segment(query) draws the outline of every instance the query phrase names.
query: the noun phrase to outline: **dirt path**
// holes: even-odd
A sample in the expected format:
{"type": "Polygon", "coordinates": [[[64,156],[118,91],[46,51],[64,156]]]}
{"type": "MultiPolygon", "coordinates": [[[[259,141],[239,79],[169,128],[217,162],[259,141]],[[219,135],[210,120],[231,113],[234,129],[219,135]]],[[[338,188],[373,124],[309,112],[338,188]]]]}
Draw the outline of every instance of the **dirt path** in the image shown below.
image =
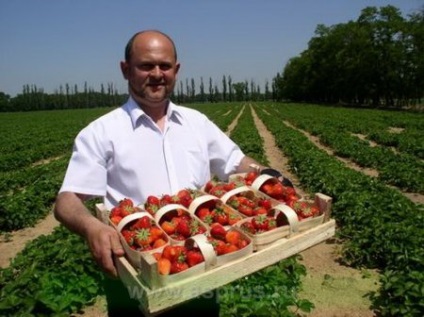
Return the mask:
{"type": "Polygon", "coordinates": [[[6,234],[0,237],[0,268],[4,268],[9,266],[11,260],[20,252],[24,249],[26,244],[30,241],[42,235],[46,235],[50,234],[59,223],[57,222],[52,213],[49,213],[46,218],[41,221],[35,226],[30,228],[26,228],[9,234],[6,234]]]}

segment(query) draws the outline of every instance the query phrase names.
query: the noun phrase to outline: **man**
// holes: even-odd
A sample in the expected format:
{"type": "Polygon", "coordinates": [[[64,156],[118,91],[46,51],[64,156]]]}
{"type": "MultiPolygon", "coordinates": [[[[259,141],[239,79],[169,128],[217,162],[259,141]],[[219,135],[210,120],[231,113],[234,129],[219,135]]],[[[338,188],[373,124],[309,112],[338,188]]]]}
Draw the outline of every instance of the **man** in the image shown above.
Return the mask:
{"type": "MultiPolygon", "coordinates": [[[[122,199],[128,197],[138,204],[143,203],[148,195],[172,194],[183,188],[199,188],[209,180],[212,173],[223,179],[227,178],[229,174],[248,171],[250,163],[259,164],[243,154],[239,147],[202,114],[194,110],[175,105],[169,99],[174,88],[180,67],[175,46],[171,38],[164,33],[154,30],[138,32],[129,41],[125,50],[125,59],[120,65],[123,76],[128,81],[129,99],[127,103],[96,120],[81,131],[75,140],[73,152],[64,181],[56,200],[55,217],[68,228],[86,239],[94,258],[98,264],[108,275],[117,277],[112,255],[123,256],[124,252],[117,233],[114,229],[95,218],[83,204],[86,199],[97,196],[104,197],[105,206],[110,209],[122,199]]],[[[129,304],[124,299],[129,295],[123,291],[124,297],[117,300],[109,306],[109,315],[130,316],[129,304]]],[[[122,287],[118,279],[111,288],[122,287]]],[[[193,315],[203,314],[193,311],[193,315]]]]}

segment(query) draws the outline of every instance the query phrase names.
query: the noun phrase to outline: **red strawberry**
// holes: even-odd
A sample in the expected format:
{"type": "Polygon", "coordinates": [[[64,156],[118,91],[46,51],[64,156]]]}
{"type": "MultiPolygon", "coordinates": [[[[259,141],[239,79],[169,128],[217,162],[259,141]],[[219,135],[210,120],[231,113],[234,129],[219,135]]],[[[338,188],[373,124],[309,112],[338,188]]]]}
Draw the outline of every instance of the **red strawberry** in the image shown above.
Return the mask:
{"type": "Polygon", "coordinates": [[[181,219],[178,223],[176,227],[176,232],[186,238],[190,237],[191,235],[191,230],[189,221],[185,219],[181,219]]]}
{"type": "Polygon", "coordinates": [[[225,228],[220,224],[218,223],[214,223],[216,224],[213,224],[210,230],[210,233],[212,237],[217,239],[224,240],[225,240],[226,232],[225,228]]]}
{"type": "Polygon", "coordinates": [[[171,262],[169,259],[161,257],[157,260],[158,264],[158,268],[159,274],[164,275],[169,275],[171,271],[171,262]]]}
{"type": "Polygon", "coordinates": [[[176,225],[172,222],[170,221],[164,221],[163,223],[162,221],[161,227],[168,235],[172,235],[174,234],[176,229],[176,225]]]}
{"type": "Polygon", "coordinates": [[[187,260],[186,260],[189,266],[190,267],[191,267],[204,261],[204,258],[202,254],[199,250],[193,250],[195,249],[187,251],[187,260]]]}
{"type": "Polygon", "coordinates": [[[131,224],[131,229],[143,229],[150,228],[152,225],[152,220],[151,218],[147,216],[144,216],[140,218],[132,225],[131,224]]]}
{"type": "Polygon", "coordinates": [[[231,244],[238,245],[239,241],[241,238],[241,236],[239,232],[235,230],[231,230],[227,232],[225,238],[226,242],[227,242],[231,244]]]}
{"type": "Polygon", "coordinates": [[[255,216],[252,220],[252,224],[256,231],[267,231],[269,228],[269,220],[267,216],[265,215],[257,215],[259,216],[255,216]]]}
{"type": "Polygon", "coordinates": [[[135,230],[135,234],[134,238],[135,244],[136,244],[143,249],[144,249],[148,246],[150,246],[150,244],[152,241],[152,239],[150,235],[150,230],[146,229],[140,229],[136,231],[135,230]]]}
{"type": "Polygon", "coordinates": [[[250,221],[245,221],[247,222],[243,222],[240,227],[243,231],[248,233],[250,234],[254,234],[256,233],[256,229],[255,228],[250,221]]]}
{"type": "Polygon", "coordinates": [[[160,204],[160,199],[158,197],[151,195],[147,197],[146,204],[152,206],[154,205],[159,206],[160,204]]]}
{"type": "Polygon", "coordinates": [[[175,262],[171,262],[170,273],[173,274],[179,273],[188,269],[189,267],[187,263],[185,262],[181,262],[177,261],[175,262]]]}

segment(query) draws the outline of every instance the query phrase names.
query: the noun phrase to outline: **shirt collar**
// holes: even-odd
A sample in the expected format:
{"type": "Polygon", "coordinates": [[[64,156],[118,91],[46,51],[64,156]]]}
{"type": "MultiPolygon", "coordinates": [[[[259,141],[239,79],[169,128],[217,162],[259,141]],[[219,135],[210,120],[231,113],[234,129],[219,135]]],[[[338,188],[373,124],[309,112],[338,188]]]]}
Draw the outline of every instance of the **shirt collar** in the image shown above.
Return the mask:
{"type": "MultiPolygon", "coordinates": [[[[132,123],[134,129],[138,126],[140,118],[145,117],[147,117],[147,115],[138,105],[131,96],[128,100],[124,107],[131,119],[132,123]]],[[[179,107],[172,102],[170,100],[168,107],[166,116],[168,121],[173,121],[177,123],[181,124],[183,118],[180,110],[179,107]]]]}

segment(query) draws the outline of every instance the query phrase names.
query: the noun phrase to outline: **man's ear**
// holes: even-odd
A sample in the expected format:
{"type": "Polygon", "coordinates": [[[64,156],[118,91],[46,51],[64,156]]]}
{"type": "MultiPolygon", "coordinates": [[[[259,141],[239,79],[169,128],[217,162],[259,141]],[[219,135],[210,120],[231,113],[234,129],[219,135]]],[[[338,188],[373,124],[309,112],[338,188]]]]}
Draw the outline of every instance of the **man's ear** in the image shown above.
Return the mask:
{"type": "Polygon", "coordinates": [[[180,63],[177,63],[175,69],[175,74],[177,75],[180,69],[180,63]]]}
{"type": "Polygon", "coordinates": [[[127,80],[129,76],[129,66],[127,62],[125,61],[121,61],[120,63],[121,71],[123,75],[124,79],[126,79],[127,80]]]}

